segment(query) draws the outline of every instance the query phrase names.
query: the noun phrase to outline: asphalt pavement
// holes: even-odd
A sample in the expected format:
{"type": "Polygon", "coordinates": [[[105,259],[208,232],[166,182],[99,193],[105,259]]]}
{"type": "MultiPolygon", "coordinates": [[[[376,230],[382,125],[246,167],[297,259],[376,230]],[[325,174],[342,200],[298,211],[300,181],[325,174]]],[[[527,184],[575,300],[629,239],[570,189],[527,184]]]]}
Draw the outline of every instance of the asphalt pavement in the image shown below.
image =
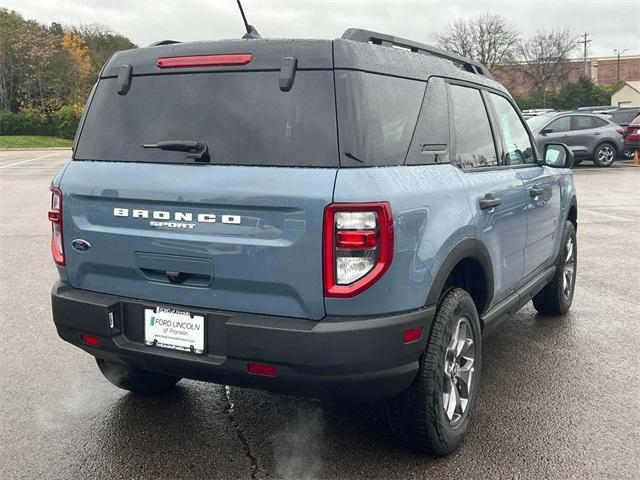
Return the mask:
{"type": "Polygon", "coordinates": [[[154,398],[140,398],[115,388],[101,376],[92,357],[58,339],[50,314],[50,289],[57,276],[50,253],[50,226],[46,218],[51,177],[70,156],[70,151],[0,152],[0,479],[68,479],[363,478],[465,479],[470,478],[640,478],[640,261],[640,168],[621,163],[605,170],[582,166],[574,170],[579,197],[578,233],[579,255],[577,287],[573,307],[565,317],[540,317],[530,304],[483,341],[483,370],[478,407],[470,434],[463,448],[446,458],[423,457],[404,450],[393,440],[382,406],[356,406],[318,401],[184,380],[173,392],[154,398]]]}

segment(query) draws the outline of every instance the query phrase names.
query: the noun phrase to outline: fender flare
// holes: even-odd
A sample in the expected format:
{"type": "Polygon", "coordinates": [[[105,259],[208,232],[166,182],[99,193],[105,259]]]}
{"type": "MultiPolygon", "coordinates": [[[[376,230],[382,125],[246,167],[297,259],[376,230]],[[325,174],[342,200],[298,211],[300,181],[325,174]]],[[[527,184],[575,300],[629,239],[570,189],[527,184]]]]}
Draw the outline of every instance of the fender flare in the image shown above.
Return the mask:
{"type": "MultiPolygon", "coordinates": [[[[486,311],[490,305],[494,294],[494,276],[490,254],[485,246],[481,241],[474,237],[468,237],[459,242],[449,251],[444,260],[440,265],[429,290],[427,297],[426,305],[433,305],[437,303],[445,285],[446,281],[458,263],[465,259],[470,258],[478,262],[481,266],[484,272],[484,284],[486,285],[484,303],[484,310],[486,311]]],[[[485,312],[478,312],[480,315],[485,312]]]]}

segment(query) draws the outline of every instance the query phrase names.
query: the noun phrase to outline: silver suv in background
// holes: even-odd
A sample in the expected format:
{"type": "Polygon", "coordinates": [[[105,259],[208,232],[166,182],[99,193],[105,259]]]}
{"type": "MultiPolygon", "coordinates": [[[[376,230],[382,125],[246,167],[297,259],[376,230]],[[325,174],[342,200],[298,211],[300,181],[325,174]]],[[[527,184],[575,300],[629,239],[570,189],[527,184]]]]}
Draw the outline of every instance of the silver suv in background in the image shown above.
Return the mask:
{"type": "Polygon", "coordinates": [[[575,165],[584,160],[592,160],[599,167],[610,167],[617,157],[624,150],[623,129],[603,115],[578,112],[553,112],[548,114],[528,118],[527,122],[534,135],[539,148],[543,151],[547,144],[560,142],[566,144],[573,152],[575,156],[575,165]]]}

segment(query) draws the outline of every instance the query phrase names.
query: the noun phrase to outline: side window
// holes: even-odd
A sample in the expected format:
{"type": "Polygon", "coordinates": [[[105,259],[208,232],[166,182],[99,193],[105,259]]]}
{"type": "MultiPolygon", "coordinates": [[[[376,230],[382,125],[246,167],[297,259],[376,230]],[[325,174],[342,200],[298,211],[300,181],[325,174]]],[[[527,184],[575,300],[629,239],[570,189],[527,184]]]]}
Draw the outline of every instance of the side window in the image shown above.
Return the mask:
{"type": "Polygon", "coordinates": [[[570,116],[565,116],[554,121],[549,124],[544,130],[551,130],[552,133],[557,133],[569,131],[571,129],[570,120],[570,116]]]}
{"type": "Polygon", "coordinates": [[[340,166],[347,167],[402,165],[407,154],[423,100],[426,87],[425,82],[362,72],[336,70],[336,96],[341,156],[340,166]]]}
{"type": "Polygon", "coordinates": [[[592,121],[594,117],[584,116],[572,116],[572,130],[583,130],[588,129],[595,128],[594,122],[592,121]]]}
{"type": "Polygon", "coordinates": [[[607,125],[607,122],[603,119],[594,117],[590,117],[592,118],[593,127],[591,128],[598,128],[603,127],[607,125]]]}
{"type": "Polygon", "coordinates": [[[455,133],[455,150],[453,160],[460,168],[467,168],[491,166],[497,166],[497,156],[486,109],[479,90],[455,85],[451,85],[450,89],[453,112],[453,126],[455,133]]]}
{"type": "Polygon", "coordinates": [[[507,165],[515,165],[536,163],[534,151],[530,138],[525,127],[518,114],[508,100],[496,94],[490,93],[489,95],[497,116],[505,143],[505,160],[507,165]]]}

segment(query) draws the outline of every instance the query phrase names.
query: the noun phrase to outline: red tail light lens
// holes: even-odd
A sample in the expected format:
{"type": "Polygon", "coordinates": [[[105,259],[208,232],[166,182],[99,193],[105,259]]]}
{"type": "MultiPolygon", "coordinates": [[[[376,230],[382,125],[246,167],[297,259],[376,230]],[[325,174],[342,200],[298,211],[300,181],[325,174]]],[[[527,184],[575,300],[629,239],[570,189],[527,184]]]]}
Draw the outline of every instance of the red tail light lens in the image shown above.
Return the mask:
{"type": "Polygon", "coordinates": [[[625,131],[624,130],[623,128],[617,128],[616,131],[618,133],[621,135],[623,135],[625,131]]]}
{"type": "Polygon", "coordinates": [[[60,189],[56,187],[51,187],[51,207],[48,213],[48,218],[52,223],[51,252],[55,263],[61,266],[65,265],[63,234],[62,193],[60,189]]]}
{"type": "Polygon", "coordinates": [[[185,56],[175,57],[166,57],[158,59],[156,65],[160,68],[181,68],[198,67],[221,66],[235,66],[246,65],[252,61],[252,54],[218,54],[214,55],[185,56]]]}
{"type": "Polygon", "coordinates": [[[325,208],[324,219],[323,249],[324,273],[324,289],[326,297],[353,297],[371,286],[385,273],[392,261],[394,244],[393,221],[390,204],[386,202],[376,203],[343,203],[331,204],[325,208]]]}

